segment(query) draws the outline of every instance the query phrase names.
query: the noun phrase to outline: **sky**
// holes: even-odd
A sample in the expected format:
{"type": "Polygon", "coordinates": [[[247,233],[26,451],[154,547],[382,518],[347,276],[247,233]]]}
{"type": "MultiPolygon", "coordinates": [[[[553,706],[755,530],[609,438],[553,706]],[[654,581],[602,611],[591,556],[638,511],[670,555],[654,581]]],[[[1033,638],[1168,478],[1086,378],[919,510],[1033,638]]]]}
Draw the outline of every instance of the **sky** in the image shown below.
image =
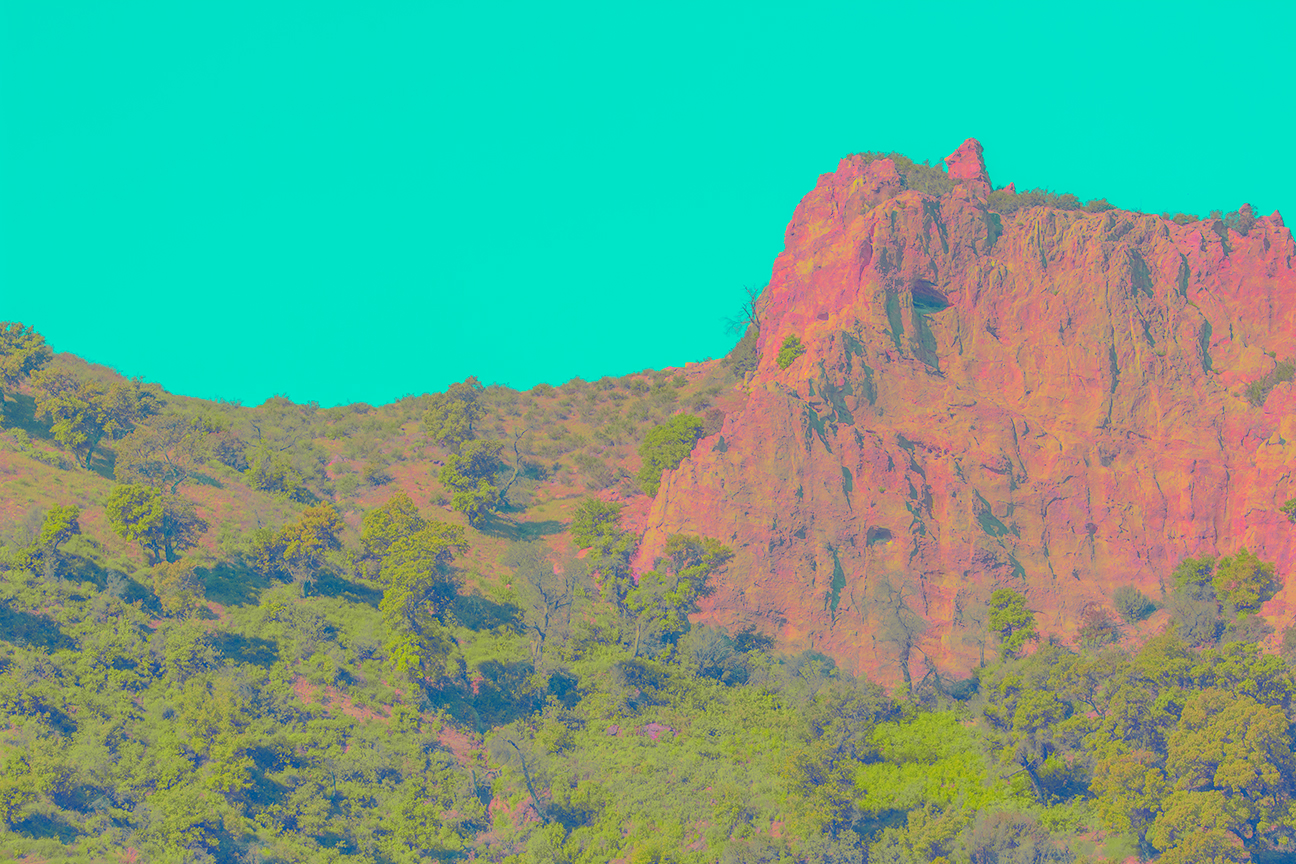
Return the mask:
{"type": "Polygon", "coordinates": [[[765,285],[796,203],[848,153],[892,150],[937,163],[969,136],[980,139],[994,185],[1040,186],[1147,212],[1229,212],[1244,202],[1296,219],[1291,143],[1296,106],[1296,4],[1154,3],[847,3],[455,4],[419,2],[95,2],[4,0],[0,4],[0,319],[34,325],[53,346],[187,395],[257,404],[274,394],[329,406],[433,392],[469,376],[518,388],[673,366],[723,355],[737,338],[725,330],[751,286],[765,285]]]}

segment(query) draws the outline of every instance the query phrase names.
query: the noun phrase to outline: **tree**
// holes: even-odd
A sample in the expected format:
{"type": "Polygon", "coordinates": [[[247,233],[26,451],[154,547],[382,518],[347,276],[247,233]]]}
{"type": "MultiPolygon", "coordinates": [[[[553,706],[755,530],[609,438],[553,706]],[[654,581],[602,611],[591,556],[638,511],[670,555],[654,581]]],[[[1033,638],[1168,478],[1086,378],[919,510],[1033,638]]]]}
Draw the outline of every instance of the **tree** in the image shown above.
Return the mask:
{"type": "Polygon", "coordinates": [[[1039,637],[1034,615],[1026,606],[1026,599],[1024,595],[1010,589],[1003,588],[995,591],[990,597],[988,624],[990,630],[998,635],[1004,653],[1009,656],[1017,654],[1028,641],[1037,641],[1039,637]]]}
{"type": "Polygon", "coordinates": [[[702,421],[692,414],[678,414],[649,431],[639,449],[642,465],[638,476],[639,484],[648,495],[656,495],[659,488],[663,471],[676,469],[689,454],[702,433],[702,421]]]}
{"type": "Polygon", "coordinates": [[[908,601],[916,594],[913,584],[904,579],[894,582],[888,576],[883,576],[875,582],[872,592],[873,607],[877,610],[878,621],[877,638],[882,642],[892,645],[896,651],[896,660],[907,687],[912,687],[910,660],[916,640],[927,629],[928,623],[911,608],[908,601]]]}
{"type": "Polygon", "coordinates": [[[142,484],[124,484],[116,487],[105,502],[105,513],[114,530],[126,540],[138,542],[151,566],[163,561],[175,562],[176,551],[194,547],[209,525],[198,516],[192,503],[177,496],[167,496],[155,488],[142,484]]]}
{"type": "Polygon", "coordinates": [[[456,450],[474,436],[474,426],[482,413],[480,398],[483,387],[475,377],[470,377],[464,381],[451,385],[445,393],[433,395],[423,421],[426,434],[435,442],[456,450]]]}
{"type": "Polygon", "coordinates": [[[337,535],[344,529],[344,524],[332,505],[323,504],[305,509],[298,520],[277,530],[261,529],[253,534],[250,550],[254,568],[268,576],[287,576],[298,586],[305,597],[308,584],[315,582],[315,574],[324,565],[326,552],[340,549],[341,545],[337,535]]]}
{"type": "Polygon", "coordinates": [[[172,562],[163,561],[154,565],[150,571],[154,593],[158,598],[165,612],[169,615],[176,615],[193,608],[198,604],[202,591],[201,581],[197,577],[195,563],[191,558],[172,562]]]}
{"type": "Polygon", "coordinates": [[[80,510],[75,506],[54,505],[43,517],[38,534],[22,545],[27,547],[11,558],[9,564],[15,569],[37,570],[38,564],[46,577],[51,578],[55,575],[58,563],[58,547],[74,536],[81,533],[79,522],[80,510]]]}
{"type": "Polygon", "coordinates": [[[24,379],[48,365],[52,357],[52,350],[46,345],[44,337],[33,329],[18,322],[0,321],[0,417],[5,413],[5,390],[17,387],[24,379]]]}
{"type": "Polygon", "coordinates": [[[55,505],[46,513],[41,529],[39,542],[42,549],[53,555],[57,554],[58,548],[72,537],[81,533],[79,522],[81,512],[78,507],[71,505],[55,505]]]}
{"type": "Polygon", "coordinates": [[[138,421],[157,412],[163,403],[155,385],[145,385],[140,378],[107,386],[69,372],[49,369],[35,374],[31,380],[38,390],[36,404],[37,416],[50,422],[53,435],[61,445],[75,452],[84,451],[84,466],[89,467],[95,451],[103,439],[115,440],[129,433],[138,421]]]}
{"type": "Polygon", "coordinates": [[[140,427],[127,434],[116,447],[115,478],[122,483],[145,483],[175,494],[180,485],[194,477],[203,461],[203,444],[206,431],[197,419],[172,415],[149,427],[140,427]]]}
{"type": "Polygon", "coordinates": [[[647,633],[667,643],[673,643],[689,629],[688,615],[697,611],[696,600],[711,593],[708,577],[732,558],[733,551],[711,538],[677,534],[669,537],[663,548],[665,559],[658,561],[657,568],[640,575],[636,584],[626,594],[626,606],[636,615],[636,633],[632,656],[638,657],[643,635],[647,633]]]}
{"type": "Polygon", "coordinates": [[[547,545],[535,540],[529,543],[515,543],[508,548],[503,559],[504,565],[513,569],[513,584],[524,604],[525,628],[535,635],[533,658],[538,663],[542,660],[546,642],[552,637],[564,638],[569,628],[576,587],[584,573],[584,563],[576,559],[566,560],[560,567],[551,562],[547,545]]]}
{"type": "Polygon", "coordinates": [[[152,487],[141,484],[124,484],[116,487],[105,502],[105,512],[111,526],[125,540],[137,542],[152,565],[155,561],[157,547],[156,540],[160,533],[163,520],[163,503],[160,491],[152,487]]]}
{"type": "Polygon", "coordinates": [[[302,475],[294,466],[287,455],[281,451],[273,450],[263,439],[258,445],[251,464],[245,472],[250,486],[257,490],[271,492],[302,503],[307,503],[314,499],[305,486],[302,475]]]}
{"type": "Polygon", "coordinates": [[[332,505],[323,504],[305,509],[298,520],[281,530],[284,565],[294,580],[302,585],[302,592],[304,597],[307,583],[314,582],[314,574],[323,566],[325,553],[338,550],[342,547],[337,535],[344,529],[344,524],[332,505]]]}
{"type": "Polygon", "coordinates": [[[758,335],[761,325],[761,319],[759,307],[759,302],[765,286],[758,287],[744,286],[743,291],[746,298],[742,304],[737,317],[726,321],[727,330],[734,335],[742,336],[750,330],[754,330],[758,335]]]}
{"type": "Polygon", "coordinates": [[[1217,560],[1211,556],[1204,556],[1200,558],[1184,558],[1171,574],[1173,590],[1177,590],[1194,599],[1215,601],[1216,595],[1213,584],[1213,576],[1217,560]]]}
{"type": "Polygon", "coordinates": [[[1288,719],[1281,708],[1258,703],[1249,696],[1223,689],[1209,688],[1192,693],[1185,703],[1176,729],[1167,738],[1166,774],[1176,779],[1176,790],[1162,804],[1162,812],[1147,835],[1156,847],[1168,852],[1204,829],[1232,836],[1250,849],[1257,849],[1275,827],[1289,835],[1296,826],[1296,819],[1290,812],[1296,768],[1288,719]]]}
{"type": "Polygon", "coordinates": [[[623,505],[602,501],[591,496],[584,499],[577,507],[569,528],[572,538],[580,547],[589,549],[588,560],[595,565],[604,596],[624,612],[623,604],[625,592],[631,584],[630,561],[638,544],[638,537],[632,532],[622,530],[619,523],[623,505]]]}
{"type": "Polygon", "coordinates": [[[478,523],[482,515],[495,510],[499,503],[499,491],[491,481],[503,466],[498,454],[502,446],[499,442],[472,441],[463,445],[460,452],[449,455],[439,473],[439,479],[444,486],[453,492],[451,506],[468,517],[469,523],[474,525],[478,523]]]}
{"type": "Polygon", "coordinates": [[[1279,508],[1281,512],[1285,514],[1290,522],[1296,523],[1296,498],[1292,498],[1287,501],[1279,508]]]}
{"type": "Polygon", "coordinates": [[[458,592],[458,582],[449,567],[455,553],[462,553],[468,549],[462,527],[431,521],[414,534],[399,539],[390,546],[380,574],[384,594],[379,606],[388,634],[388,658],[397,671],[425,678],[445,673],[444,659],[448,656],[451,640],[442,623],[443,616],[458,592]]]}
{"type": "Polygon", "coordinates": [[[365,514],[361,525],[360,542],[363,557],[380,565],[392,544],[419,531],[426,525],[426,521],[420,516],[414,503],[406,493],[398,491],[384,504],[365,514]]]}
{"type": "Polygon", "coordinates": [[[1240,616],[1255,612],[1268,600],[1275,596],[1280,585],[1273,563],[1262,562],[1246,548],[1242,548],[1235,555],[1223,558],[1219,561],[1212,579],[1212,585],[1218,598],[1240,616]]]}

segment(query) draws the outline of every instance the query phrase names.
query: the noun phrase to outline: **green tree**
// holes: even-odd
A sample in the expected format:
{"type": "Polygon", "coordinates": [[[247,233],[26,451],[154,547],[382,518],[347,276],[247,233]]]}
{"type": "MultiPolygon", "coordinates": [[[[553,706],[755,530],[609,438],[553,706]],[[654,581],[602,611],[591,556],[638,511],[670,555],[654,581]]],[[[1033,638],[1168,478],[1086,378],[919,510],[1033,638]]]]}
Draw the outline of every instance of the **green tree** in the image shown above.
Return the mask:
{"type": "Polygon", "coordinates": [[[58,548],[72,537],[81,533],[79,522],[81,512],[78,507],[71,505],[53,505],[45,515],[40,534],[39,542],[41,547],[52,555],[57,554],[58,548]]]}
{"type": "Polygon", "coordinates": [[[384,504],[366,513],[362,519],[360,538],[360,543],[363,557],[380,565],[392,544],[421,530],[427,523],[420,515],[415,504],[406,493],[398,491],[384,504]]]}
{"type": "Polygon", "coordinates": [[[692,414],[678,414],[649,431],[639,449],[642,465],[638,475],[639,484],[648,495],[656,495],[659,488],[663,471],[676,469],[689,454],[702,432],[702,421],[692,414]]]}
{"type": "Polygon", "coordinates": [[[17,387],[24,379],[48,365],[52,357],[52,351],[46,344],[43,336],[30,327],[17,322],[0,321],[0,417],[5,413],[5,390],[17,387]]]}
{"type": "Polygon", "coordinates": [[[1273,563],[1262,562],[1246,548],[1242,548],[1235,555],[1223,558],[1219,561],[1212,579],[1212,584],[1219,599],[1238,614],[1247,614],[1255,612],[1268,600],[1275,596],[1280,585],[1273,563]]]}
{"type": "Polygon", "coordinates": [[[471,377],[462,382],[451,385],[445,393],[432,395],[430,405],[424,416],[423,423],[426,434],[435,442],[456,450],[474,436],[474,427],[482,413],[480,398],[483,387],[475,377],[471,377]]]}
{"type": "Polygon", "coordinates": [[[457,594],[458,582],[449,566],[455,553],[463,553],[468,549],[462,527],[431,521],[414,534],[399,539],[391,545],[380,572],[383,594],[379,609],[388,633],[388,658],[397,671],[420,678],[434,678],[444,675],[452,641],[443,624],[444,614],[457,594]]]}
{"type": "Polygon", "coordinates": [[[1039,638],[1034,615],[1026,606],[1026,598],[1021,593],[1006,588],[996,590],[991,596],[989,605],[988,628],[998,636],[1005,655],[1012,656],[1019,652],[1028,641],[1035,641],[1039,638]]]}
{"type": "Polygon", "coordinates": [[[494,511],[499,506],[499,490],[492,482],[494,477],[503,468],[499,455],[502,444],[498,442],[472,441],[464,444],[458,453],[449,454],[439,473],[440,482],[452,493],[451,507],[467,516],[470,524],[476,525],[484,514],[494,511]]]}
{"type": "Polygon", "coordinates": [[[805,346],[797,335],[791,334],[785,338],[776,357],[776,361],[780,369],[786,369],[798,358],[807,352],[805,346]]]}
{"type": "Polygon", "coordinates": [[[638,537],[632,532],[624,530],[619,526],[623,505],[603,501],[591,496],[583,499],[576,509],[569,530],[573,539],[580,548],[589,548],[588,559],[593,566],[605,597],[624,612],[624,594],[632,584],[630,572],[630,561],[638,545],[638,537]]]}
{"type": "Polygon", "coordinates": [[[198,605],[202,594],[202,583],[196,572],[196,564],[191,558],[173,562],[161,561],[149,569],[154,592],[166,613],[173,616],[194,608],[198,605]]]}
{"type": "Polygon", "coordinates": [[[32,380],[38,391],[36,403],[37,416],[50,422],[53,435],[61,445],[75,452],[84,452],[83,463],[88,468],[98,446],[103,439],[115,440],[129,433],[138,421],[157,412],[162,404],[156,385],[146,385],[138,378],[106,386],[95,381],[63,371],[48,369],[35,374],[32,380]]]}
{"type": "Polygon", "coordinates": [[[1290,522],[1296,523],[1296,498],[1292,498],[1287,501],[1279,508],[1281,512],[1285,514],[1290,522]]]}
{"type": "Polygon", "coordinates": [[[123,539],[138,542],[150,565],[176,561],[176,551],[194,547],[208,527],[207,523],[197,515],[194,505],[183,498],[165,495],[155,488],[142,484],[125,484],[115,487],[105,502],[105,512],[110,524],[123,539]]]}
{"type": "Polygon", "coordinates": [[[663,547],[664,559],[658,562],[658,568],[639,575],[636,585],[627,592],[626,605],[636,618],[636,633],[632,656],[638,656],[645,633],[671,645],[690,628],[688,615],[697,611],[697,599],[710,593],[709,576],[732,558],[733,551],[711,538],[677,534],[669,537],[663,547]]]}
{"type": "Polygon", "coordinates": [[[585,574],[583,561],[572,558],[557,566],[550,559],[550,548],[540,540],[527,543],[513,543],[506,551],[502,562],[513,570],[513,584],[522,601],[525,627],[534,637],[532,655],[537,664],[543,660],[545,645],[551,638],[561,642],[568,634],[577,585],[585,574]]]}
{"type": "Polygon", "coordinates": [[[308,503],[314,499],[305,485],[303,477],[286,453],[272,449],[263,439],[255,450],[252,462],[245,472],[250,486],[255,489],[273,493],[303,503],[308,503]]]}
{"type": "Polygon", "coordinates": [[[284,565],[296,583],[300,583],[304,597],[307,584],[315,581],[315,573],[323,567],[326,552],[340,550],[341,544],[338,536],[345,527],[335,508],[327,503],[304,509],[298,520],[281,530],[284,565]]]}
{"type": "Polygon", "coordinates": [[[304,509],[298,520],[277,530],[263,529],[254,532],[250,545],[250,555],[255,569],[267,576],[287,576],[300,589],[302,597],[306,595],[307,586],[315,581],[317,572],[324,567],[326,553],[342,548],[338,536],[344,529],[345,525],[332,505],[322,504],[304,509]]]}

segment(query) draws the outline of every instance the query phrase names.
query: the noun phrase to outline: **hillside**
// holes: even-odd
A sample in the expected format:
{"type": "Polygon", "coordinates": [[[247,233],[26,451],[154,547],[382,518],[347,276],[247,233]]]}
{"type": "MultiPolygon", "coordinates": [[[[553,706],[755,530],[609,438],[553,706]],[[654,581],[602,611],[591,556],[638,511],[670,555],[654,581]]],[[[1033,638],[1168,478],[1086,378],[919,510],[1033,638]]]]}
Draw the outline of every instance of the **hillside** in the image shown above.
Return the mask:
{"type": "Polygon", "coordinates": [[[1293,476],[1296,245],[1278,213],[1159,217],[1047,192],[994,188],[972,139],[938,168],[875,152],[849,156],[797,206],[770,281],[742,310],[746,332],[727,358],[522,392],[473,380],[383,406],[318,407],[277,396],[256,407],[194,399],[48,349],[37,331],[0,323],[0,858],[30,862],[691,862],[916,862],[1279,861],[1295,850],[1296,480],[1293,476]]]}

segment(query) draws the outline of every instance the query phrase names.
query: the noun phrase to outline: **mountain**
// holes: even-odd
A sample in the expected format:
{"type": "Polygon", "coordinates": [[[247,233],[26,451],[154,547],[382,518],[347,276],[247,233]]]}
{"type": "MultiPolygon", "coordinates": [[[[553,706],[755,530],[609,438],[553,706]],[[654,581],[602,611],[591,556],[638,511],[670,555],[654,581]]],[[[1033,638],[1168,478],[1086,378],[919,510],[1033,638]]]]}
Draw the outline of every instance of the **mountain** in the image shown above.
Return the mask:
{"type": "MultiPolygon", "coordinates": [[[[776,636],[786,649],[814,648],[880,680],[968,672],[982,657],[985,600],[998,587],[1024,592],[1045,634],[1072,641],[1085,603],[1109,604],[1114,589],[1127,584],[1163,597],[1165,578],[1184,556],[1229,554],[1244,546],[1286,574],[1296,565],[1296,530],[1278,508],[1296,495],[1296,391],[1284,361],[1296,345],[1296,244],[1278,212],[1256,220],[1247,207],[1227,218],[1188,221],[1114,209],[1020,206],[1040,198],[992,189],[979,143],[971,138],[946,160],[949,174],[870,153],[847,157],[798,204],[757,311],[759,364],[729,404],[722,428],[701,440],[641,514],[639,566],[647,567],[677,531],[716,537],[737,553],[700,618],[732,629],[750,624],[776,636]],[[783,369],[778,354],[790,336],[800,339],[805,351],[783,369]]],[[[1260,613],[1280,631],[1296,615],[1296,585],[1288,584],[1260,613]]]]}

